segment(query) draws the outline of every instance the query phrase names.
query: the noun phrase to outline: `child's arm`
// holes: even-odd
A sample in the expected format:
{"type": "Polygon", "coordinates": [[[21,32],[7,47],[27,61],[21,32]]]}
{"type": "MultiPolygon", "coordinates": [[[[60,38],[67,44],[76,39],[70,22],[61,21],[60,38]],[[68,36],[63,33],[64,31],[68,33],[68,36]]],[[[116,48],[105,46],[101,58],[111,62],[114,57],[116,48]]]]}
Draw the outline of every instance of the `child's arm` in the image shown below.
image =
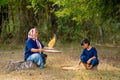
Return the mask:
{"type": "Polygon", "coordinates": [[[88,60],[87,63],[90,63],[91,61],[91,60],[96,58],[96,56],[94,56],[88,60]]]}
{"type": "Polygon", "coordinates": [[[79,68],[81,63],[81,60],[79,60],[79,62],[77,66],[75,67],[79,68]]]}
{"type": "Polygon", "coordinates": [[[78,63],[79,67],[81,63],[81,60],[79,60],[79,65],[78,63]]]}
{"type": "Polygon", "coordinates": [[[94,47],[93,50],[93,52],[94,56],[90,58],[87,62],[89,64],[93,58],[94,59],[97,58],[97,51],[94,47]]]}
{"type": "Polygon", "coordinates": [[[81,56],[84,55],[84,50],[83,50],[80,56],[79,62],[77,66],[75,67],[80,67],[81,62],[82,64],[81,60],[81,56]]]}

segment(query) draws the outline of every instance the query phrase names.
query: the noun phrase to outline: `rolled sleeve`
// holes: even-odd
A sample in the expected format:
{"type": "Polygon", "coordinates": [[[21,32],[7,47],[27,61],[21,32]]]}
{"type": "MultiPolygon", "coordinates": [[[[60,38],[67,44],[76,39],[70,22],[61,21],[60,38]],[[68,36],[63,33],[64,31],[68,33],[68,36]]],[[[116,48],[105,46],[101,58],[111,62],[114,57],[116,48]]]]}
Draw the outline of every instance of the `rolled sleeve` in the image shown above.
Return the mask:
{"type": "Polygon", "coordinates": [[[33,45],[32,41],[28,40],[26,43],[28,53],[29,52],[31,52],[32,47],[33,49],[33,45]]]}

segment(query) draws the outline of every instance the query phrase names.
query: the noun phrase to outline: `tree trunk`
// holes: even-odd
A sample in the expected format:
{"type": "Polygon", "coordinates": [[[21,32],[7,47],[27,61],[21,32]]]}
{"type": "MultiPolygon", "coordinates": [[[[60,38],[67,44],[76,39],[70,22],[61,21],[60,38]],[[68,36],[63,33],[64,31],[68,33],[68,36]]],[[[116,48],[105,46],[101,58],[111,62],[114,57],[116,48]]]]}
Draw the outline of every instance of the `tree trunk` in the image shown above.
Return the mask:
{"type": "Polygon", "coordinates": [[[99,26],[99,31],[100,39],[103,43],[104,41],[104,31],[102,26],[99,26]]]}

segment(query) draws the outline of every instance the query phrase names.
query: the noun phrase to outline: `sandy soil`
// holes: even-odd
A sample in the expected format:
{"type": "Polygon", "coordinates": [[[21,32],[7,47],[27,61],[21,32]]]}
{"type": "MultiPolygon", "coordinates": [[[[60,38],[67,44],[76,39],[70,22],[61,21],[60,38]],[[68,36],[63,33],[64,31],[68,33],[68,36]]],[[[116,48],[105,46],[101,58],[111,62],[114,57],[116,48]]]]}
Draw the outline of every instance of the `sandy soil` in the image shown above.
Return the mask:
{"type": "Polygon", "coordinates": [[[29,70],[31,69],[24,70],[14,71],[12,71],[8,72],[6,69],[7,64],[8,66],[9,61],[14,60],[23,60],[24,51],[24,47],[23,47],[19,49],[9,50],[5,50],[1,49],[0,52],[0,80],[119,80],[120,78],[120,47],[109,47],[101,46],[103,47],[96,46],[96,48],[97,48],[100,61],[100,63],[98,67],[98,70],[84,70],[83,66],[81,64],[80,69],[81,70],[75,70],[63,71],[61,68],[61,66],[76,66],[78,62],[80,53],[81,52],[83,48],[80,45],[76,44],[71,44],[67,45],[67,44],[63,46],[62,45],[58,45],[56,48],[63,51],[63,53],[61,54],[49,53],[45,53],[48,55],[47,64],[46,64],[44,69],[40,69],[38,68],[29,70]]]}

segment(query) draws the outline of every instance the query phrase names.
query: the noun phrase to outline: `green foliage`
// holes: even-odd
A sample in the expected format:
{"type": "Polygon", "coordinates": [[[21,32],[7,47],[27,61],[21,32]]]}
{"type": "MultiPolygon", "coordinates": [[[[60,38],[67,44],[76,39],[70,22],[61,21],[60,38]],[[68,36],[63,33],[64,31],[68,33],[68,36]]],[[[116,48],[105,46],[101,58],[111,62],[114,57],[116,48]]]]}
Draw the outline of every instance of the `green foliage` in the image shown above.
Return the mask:
{"type": "Polygon", "coordinates": [[[29,9],[32,8],[34,9],[34,14],[37,14],[38,10],[39,12],[40,6],[44,7],[43,3],[47,0],[28,0],[29,3],[30,1],[30,5],[25,6],[29,9]]]}
{"type": "MultiPolygon", "coordinates": [[[[13,0],[9,0],[9,4],[8,5],[8,0],[0,0],[0,5],[2,10],[0,10],[1,12],[0,11],[1,14],[5,13],[9,13],[7,15],[8,17],[4,19],[2,19],[4,16],[5,15],[0,15],[2,20],[3,20],[1,25],[0,26],[2,26],[2,32],[0,33],[4,33],[6,30],[6,35],[9,34],[16,35],[13,33],[21,33],[21,31],[23,31],[22,35],[27,35],[28,30],[32,27],[37,27],[41,33],[39,37],[43,37],[42,40],[48,41],[49,39],[53,34],[53,33],[57,34],[58,39],[59,39],[62,41],[80,41],[81,39],[86,37],[93,40],[94,41],[106,41],[110,40],[111,43],[114,40],[120,40],[119,31],[119,25],[117,25],[120,21],[119,16],[120,18],[120,1],[118,0],[19,0],[21,1],[16,0],[12,1],[13,0]],[[4,22],[7,21],[7,22],[4,26],[4,22]],[[2,7],[5,6],[5,8],[2,7]],[[5,29],[4,27],[5,25],[5,29]],[[112,38],[111,36],[112,34],[112,38]]],[[[19,41],[19,38],[23,38],[23,41],[27,38],[20,35],[18,37],[17,35],[19,41]]]]}
{"type": "MultiPolygon", "coordinates": [[[[49,0],[54,2],[53,6],[54,5],[56,4],[58,5],[60,9],[54,12],[58,18],[58,24],[62,27],[69,27],[65,29],[71,29],[69,28],[73,29],[73,32],[69,35],[71,35],[69,38],[73,36],[74,34],[74,39],[78,39],[78,37],[84,38],[85,37],[91,38],[91,39],[95,38],[93,39],[99,38],[99,32],[98,34],[99,28],[97,27],[101,26],[102,26],[102,27],[104,31],[102,33],[104,37],[112,32],[114,32],[118,29],[115,29],[115,25],[114,24],[114,29],[111,29],[111,26],[109,27],[111,31],[107,34],[106,32],[105,35],[103,33],[108,31],[109,29],[106,30],[106,26],[111,25],[114,23],[115,24],[116,24],[118,15],[116,14],[120,13],[120,9],[119,4],[120,4],[119,0],[114,1],[110,0],[111,1],[105,0],[75,0],[49,0]],[[112,19],[110,18],[114,19],[111,21],[116,20],[116,22],[109,22],[107,21],[112,19]],[[70,23],[71,23],[73,22],[75,23],[71,25],[70,23]],[[77,30],[78,28],[78,31],[74,29],[74,26],[77,30]],[[77,35],[78,34],[80,35],[77,35]]],[[[67,31],[62,33],[66,34],[71,32],[67,30],[66,30],[67,31]]]]}
{"type": "Polygon", "coordinates": [[[8,0],[0,0],[0,5],[4,6],[8,4],[8,0]]]}

